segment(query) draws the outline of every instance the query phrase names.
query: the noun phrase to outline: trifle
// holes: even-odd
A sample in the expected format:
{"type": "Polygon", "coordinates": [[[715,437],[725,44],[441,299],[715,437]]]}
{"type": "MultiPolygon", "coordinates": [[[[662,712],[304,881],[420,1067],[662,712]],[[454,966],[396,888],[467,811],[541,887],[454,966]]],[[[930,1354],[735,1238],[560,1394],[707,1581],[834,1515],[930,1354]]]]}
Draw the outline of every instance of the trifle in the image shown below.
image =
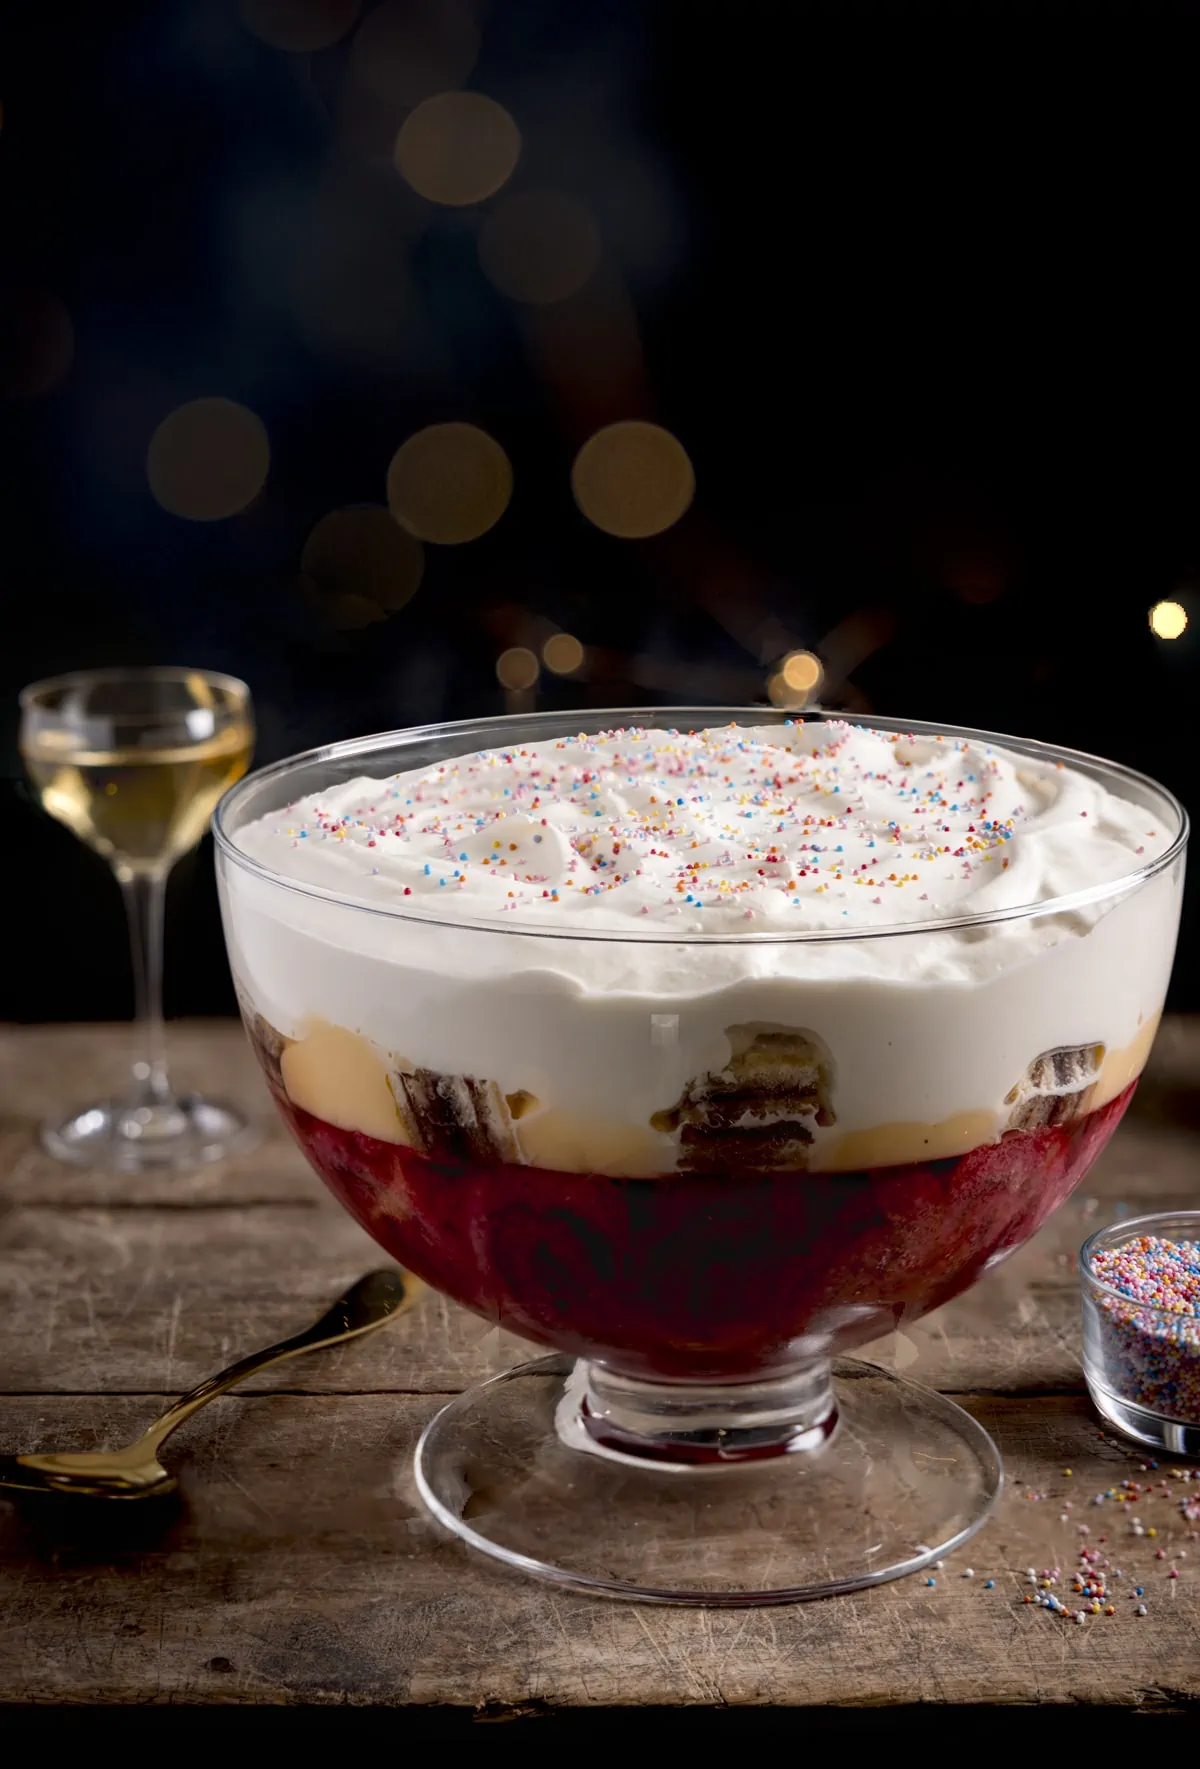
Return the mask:
{"type": "Polygon", "coordinates": [[[1144,778],[1095,759],[973,732],[731,710],[659,709],[606,716],[606,728],[579,732],[577,713],[448,725],[338,745],[259,772],[226,798],[217,820],[225,933],[248,1031],[281,1114],[317,1172],[362,1225],[405,1266],[461,1304],[554,1354],[455,1403],[421,1448],[419,1485],[437,1515],[477,1545],[562,1582],[626,1594],[741,1602],[845,1588],[915,1568],[982,1520],[999,1481],[990,1444],[951,1403],[844,1355],[951,1298],[1023,1242],[1077,1184],[1120,1122],[1149,1051],[1169,981],[1179,910],[1186,819],[1171,795],[1144,778]],[[727,1573],[710,1542],[699,1585],[667,1542],[711,1523],[715,1505],[786,1541],[797,1566],[747,1575],[737,1530],[725,1529],[727,1573]],[[878,1537],[884,1512],[896,1541],[835,1553],[797,1530],[825,1486],[878,1537]],[[969,1497],[943,1492],[921,1456],[971,1469],[969,1497]],[[628,1547],[633,1504],[658,1551],[628,1547]],[[904,1490],[863,1496],[864,1465],[904,1490]]]}

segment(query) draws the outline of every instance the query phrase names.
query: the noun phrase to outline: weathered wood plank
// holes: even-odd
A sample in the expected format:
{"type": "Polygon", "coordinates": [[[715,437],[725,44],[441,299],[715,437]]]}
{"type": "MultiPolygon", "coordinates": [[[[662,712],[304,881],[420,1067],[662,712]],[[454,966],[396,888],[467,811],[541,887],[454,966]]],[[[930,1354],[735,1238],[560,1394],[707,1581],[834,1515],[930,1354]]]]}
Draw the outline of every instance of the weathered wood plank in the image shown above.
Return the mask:
{"type": "MultiPolygon", "coordinates": [[[[389,1261],[372,1240],[331,1201],[320,1207],[285,1205],[260,1210],[218,1209],[111,1211],[20,1209],[3,1221],[0,1255],[0,1296],[26,1330],[0,1338],[0,1390],[35,1392],[131,1392],[188,1386],[243,1352],[287,1335],[316,1317],[356,1276],[389,1261]]],[[[441,1392],[461,1387],[492,1368],[500,1343],[495,1329],[427,1291],[413,1312],[373,1339],[285,1366],[267,1385],[344,1392],[379,1389],[441,1392]]],[[[529,1353],[510,1338],[505,1362],[529,1353]]]]}
{"type": "MultiPolygon", "coordinates": [[[[0,1297],[21,1330],[0,1336],[0,1391],[121,1393],[190,1385],[233,1357],[303,1325],[356,1276],[387,1261],[379,1248],[332,1201],[319,1196],[307,1204],[277,1204],[269,1208],[63,1209],[25,1206],[0,1217],[0,1297]]],[[[958,1301],[864,1353],[949,1390],[1070,1391],[1079,1387],[1076,1253],[1086,1235],[1116,1214],[1178,1201],[1170,1194],[1101,1200],[1090,1194],[1067,1204],[1037,1237],[958,1301]]],[[[528,1353],[519,1341],[430,1292],[407,1317],[370,1342],[292,1364],[267,1385],[330,1392],[456,1390],[528,1353]]]]}
{"type": "MultiPolygon", "coordinates": [[[[756,1613],[644,1610],[566,1595],[507,1574],[441,1538],[417,1514],[408,1468],[415,1436],[436,1402],[426,1397],[228,1397],[187,1428],[173,1452],[185,1465],[186,1506],[164,1526],[130,1506],[105,1515],[103,1537],[74,1517],[67,1502],[39,1521],[0,1508],[0,1700],[389,1702],[602,1704],[1103,1701],[1162,1707],[1200,1696],[1200,1547],[1176,1507],[1180,1488],[1142,1503],[1157,1538],[1134,1538],[1123,1506],[1092,1507],[1091,1496],[1136,1468],[1136,1459],[1102,1439],[1084,1401],[981,1399],[972,1408],[1000,1442],[1011,1478],[998,1518],[939,1573],[933,1590],[919,1577],[850,1599],[756,1613]],[[1143,1583],[1149,1615],[1136,1619],[1131,1595],[1117,1598],[1118,1614],[1074,1626],[1023,1603],[1026,1566],[1074,1565],[1079,1543],[1108,1533],[1126,1592],[1143,1583]],[[1155,1546],[1190,1549],[1190,1559],[1156,1561],[1155,1546]],[[1081,1539],[1079,1518],[1097,1533],[1081,1539]]],[[[0,1426],[5,1440],[87,1446],[134,1431],[154,1403],[125,1401],[95,1401],[26,1399],[0,1402],[0,1426]]]]}

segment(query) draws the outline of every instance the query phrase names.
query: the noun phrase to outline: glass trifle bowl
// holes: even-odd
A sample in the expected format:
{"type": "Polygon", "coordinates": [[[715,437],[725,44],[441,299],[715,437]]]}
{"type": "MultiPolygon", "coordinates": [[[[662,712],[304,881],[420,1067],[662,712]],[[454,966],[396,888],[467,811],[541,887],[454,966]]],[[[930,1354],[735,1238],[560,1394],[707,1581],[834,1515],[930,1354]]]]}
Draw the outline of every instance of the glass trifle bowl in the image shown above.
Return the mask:
{"type": "Polygon", "coordinates": [[[549,1352],[457,1397],[429,1423],[416,1450],[416,1485],[434,1517],[478,1550],[563,1585],[636,1599],[725,1605],[797,1600],[878,1583],[922,1568],[980,1527],[1001,1489],[996,1448],[972,1417],[930,1389],[846,1354],[957,1295],[1030,1236],[1081,1180],[1121,1120],[1149,1051],[1169,981],[1178,921],[1187,818],[1168,791],[1124,767],[1032,742],[890,720],[689,707],[604,713],[605,729],[580,734],[578,712],[435,725],[336,744],[260,770],[228,793],[214,819],[226,940],[247,1028],[280,1112],[311,1164],[352,1215],[404,1266],[475,1313],[549,1352]]]}

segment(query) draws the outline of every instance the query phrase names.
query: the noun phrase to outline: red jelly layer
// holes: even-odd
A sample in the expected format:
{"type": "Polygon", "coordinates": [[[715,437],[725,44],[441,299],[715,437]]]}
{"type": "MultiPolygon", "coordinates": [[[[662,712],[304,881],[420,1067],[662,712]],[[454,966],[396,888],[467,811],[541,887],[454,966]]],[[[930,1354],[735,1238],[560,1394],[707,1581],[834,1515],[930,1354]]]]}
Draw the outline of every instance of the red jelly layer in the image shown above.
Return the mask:
{"type": "Polygon", "coordinates": [[[399,1262],[476,1313],[536,1342],[604,1361],[630,1376],[732,1381],[794,1365],[798,1353],[845,1349],[933,1309],[969,1286],[988,1265],[1025,1242],[1078,1184],[1112,1135],[1133,1094],[1135,1087],[1072,1124],[1006,1134],[999,1142],[954,1158],[841,1173],[682,1173],[647,1181],[565,1173],[531,1167],[428,1158],[365,1134],[339,1129],[279,1098],[280,1109],[312,1165],[355,1218],[399,1262]]]}

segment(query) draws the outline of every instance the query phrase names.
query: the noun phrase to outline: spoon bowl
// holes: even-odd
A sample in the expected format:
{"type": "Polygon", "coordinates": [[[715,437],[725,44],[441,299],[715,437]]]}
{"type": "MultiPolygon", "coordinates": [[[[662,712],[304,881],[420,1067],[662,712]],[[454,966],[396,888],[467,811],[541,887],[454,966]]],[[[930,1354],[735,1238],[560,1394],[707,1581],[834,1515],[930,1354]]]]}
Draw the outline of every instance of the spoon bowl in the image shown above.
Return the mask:
{"type": "Polygon", "coordinates": [[[0,1457],[0,1489],[28,1493],[66,1493],[95,1498],[138,1498],[166,1494],[176,1489],[177,1479],[140,1443],[115,1452],[53,1453],[0,1457]]]}

